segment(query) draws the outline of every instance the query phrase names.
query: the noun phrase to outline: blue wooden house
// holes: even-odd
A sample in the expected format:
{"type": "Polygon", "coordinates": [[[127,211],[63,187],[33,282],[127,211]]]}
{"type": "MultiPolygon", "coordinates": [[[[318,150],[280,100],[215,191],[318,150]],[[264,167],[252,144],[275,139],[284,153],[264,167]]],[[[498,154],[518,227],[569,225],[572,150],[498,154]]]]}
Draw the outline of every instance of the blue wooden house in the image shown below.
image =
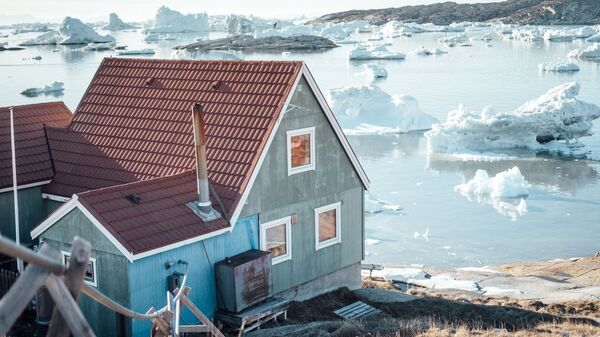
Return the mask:
{"type": "MultiPolygon", "coordinates": [[[[355,288],[360,287],[360,265],[364,250],[364,192],[369,182],[349,144],[306,65],[302,62],[198,61],[106,58],[102,63],[67,127],[47,127],[46,132],[54,170],[51,182],[43,187],[44,196],[64,203],[31,232],[31,236],[58,248],[67,256],[73,236],[78,235],[91,242],[94,250],[85,281],[123,305],[139,312],[164,305],[169,276],[187,271],[192,300],[209,318],[215,314],[221,293],[215,278],[215,264],[229,257],[254,249],[271,252],[272,293],[277,296],[301,300],[344,286],[355,288]]],[[[98,336],[147,336],[150,323],[128,320],[84,298],[82,306],[98,336]]]]}

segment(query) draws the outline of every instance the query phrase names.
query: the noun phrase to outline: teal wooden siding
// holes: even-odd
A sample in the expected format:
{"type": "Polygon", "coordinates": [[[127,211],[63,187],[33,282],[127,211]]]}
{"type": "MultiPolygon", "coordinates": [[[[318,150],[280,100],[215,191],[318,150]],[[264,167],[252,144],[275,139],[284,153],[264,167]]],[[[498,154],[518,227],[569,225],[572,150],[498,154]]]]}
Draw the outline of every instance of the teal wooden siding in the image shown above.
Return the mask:
{"type": "Polygon", "coordinates": [[[291,288],[357,263],[363,259],[363,226],[364,222],[363,203],[364,188],[353,166],[306,80],[302,78],[299,83],[303,90],[296,89],[286,113],[271,145],[241,215],[259,214],[260,223],[264,223],[291,215],[296,213],[298,222],[292,225],[292,259],[273,266],[273,284],[275,293],[291,288]],[[316,170],[295,174],[288,176],[287,159],[287,131],[305,128],[315,126],[316,160],[316,170]],[[341,243],[318,250],[315,249],[315,232],[314,209],[341,201],[341,243]]]}
{"type": "MultiPolygon", "coordinates": [[[[128,283],[127,279],[129,262],[121,253],[95,226],[79,209],[74,209],[66,215],[41,235],[39,239],[62,251],[70,252],[73,238],[78,235],[92,244],[92,257],[96,259],[97,279],[97,289],[124,306],[130,307],[128,283]]],[[[115,337],[122,329],[117,314],[92,301],[87,296],[81,295],[80,306],[84,314],[97,336],[115,337]]],[[[124,329],[128,331],[129,322],[125,321],[124,329]]]]}
{"type": "MultiPolygon", "coordinates": [[[[217,290],[214,271],[214,264],[226,258],[238,254],[253,248],[258,248],[258,216],[249,216],[239,219],[233,231],[208,239],[134,261],[129,267],[129,284],[132,309],[139,312],[145,312],[151,307],[159,308],[166,305],[167,277],[175,271],[184,272],[184,267],[180,265],[167,269],[164,263],[182,260],[189,262],[188,279],[188,285],[191,289],[190,298],[208,317],[212,317],[217,307],[217,290]]],[[[146,337],[151,326],[150,322],[134,321],[132,325],[132,336],[137,337],[146,337]]],[[[190,324],[198,322],[188,311],[184,309],[182,324],[190,324]]]]}
{"type": "MultiPolygon", "coordinates": [[[[27,245],[31,245],[32,241],[30,235],[30,231],[34,228],[54,210],[60,203],[55,202],[48,200],[42,199],[42,186],[18,190],[20,230],[20,235],[21,243],[27,245]]],[[[0,193],[0,233],[4,236],[14,239],[15,237],[14,222],[15,224],[13,192],[0,193]]]]}

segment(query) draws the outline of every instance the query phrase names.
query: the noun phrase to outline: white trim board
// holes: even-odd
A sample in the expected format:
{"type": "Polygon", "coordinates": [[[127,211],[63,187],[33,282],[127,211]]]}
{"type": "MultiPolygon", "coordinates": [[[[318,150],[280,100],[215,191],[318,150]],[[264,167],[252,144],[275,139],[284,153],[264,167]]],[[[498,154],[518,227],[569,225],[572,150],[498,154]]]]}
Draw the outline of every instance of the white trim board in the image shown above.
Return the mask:
{"type": "MultiPolygon", "coordinates": [[[[18,190],[25,189],[33,187],[41,186],[49,184],[52,181],[50,180],[47,180],[43,181],[26,184],[16,186],[18,190]]],[[[8,187],[0,189],[0,193],[11,192],[13,191],[13,187],[11,186],[12,187],[8,187]]]]}
{"type": "Polygon", "coordinates": [[[42,193],[42,199],[46,199],[59,202],[66,202],[71,198],[56,195],[44,193],[42,193]]]}

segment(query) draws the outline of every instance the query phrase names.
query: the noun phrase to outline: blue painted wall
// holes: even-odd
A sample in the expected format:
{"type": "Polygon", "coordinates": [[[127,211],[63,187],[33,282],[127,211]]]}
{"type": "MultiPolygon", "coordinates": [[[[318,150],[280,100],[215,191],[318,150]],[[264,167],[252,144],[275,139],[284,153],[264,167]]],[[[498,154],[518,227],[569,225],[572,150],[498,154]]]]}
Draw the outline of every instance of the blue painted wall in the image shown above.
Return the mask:
{"type": "MultiPolygon", "coordinates": [[[[165,262],[175,262],[181,259],[189,262],[187,285],[191,288],[190,299],[211,319],[217,308],[217,292],[214,271],[214,264],[228,257],[241,253],[251,249],[258,249],[258,215],[252,215],[238,220],[232,232],[224,234],[165,252],[134,261],[128,268],[130,296],[132,309],[138,312],[146,312],[151,306],[158,309],[166,304],[167,276],[175,271],[184,272],[184,266],[176,266],[166,270],[165,262]]],[[[132,326],[132,337],[147,337],[151,326],[149,322],[134,320],[132,326]]],[[[186,308],[183,312],[182,324],[193,324],[198,321],[186,308]]]]}

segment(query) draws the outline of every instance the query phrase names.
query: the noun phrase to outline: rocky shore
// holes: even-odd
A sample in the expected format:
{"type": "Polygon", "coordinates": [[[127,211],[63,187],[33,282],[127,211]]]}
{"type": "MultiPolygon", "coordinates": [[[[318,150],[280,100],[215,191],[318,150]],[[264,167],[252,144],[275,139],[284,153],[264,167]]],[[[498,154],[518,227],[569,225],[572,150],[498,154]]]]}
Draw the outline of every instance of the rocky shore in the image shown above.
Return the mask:
{"type": "Polygon", "coordinates": [[[381,25],[393,20],[421,23],[431,23],[439,25],[446,25],[456,22],[477,22],[500,21],[513,24],[548,25],[589,25],[600,24],[600,5],[598,0],[509,0],[501,2],[489,3],[459,4],[452,2],[446,2],[427,5],[409,6],[394,8],[363,10],[354,10],[329,14],[323,16],[309,23],[340,22],[345,22],[357,20],[367,20],[372,24],[381,25]]]}
{"type": "Polygon", "coordinates": [[[307,35],[296,35],[287,37],[277,36],[272,36],[261,38],[255,38],[250,35],[239,35],[230,37],[205,41],[201,41],[187,45],[178,47],[175,49],[183,49],[193,51],[227,50],[246,51],[278,51],[301,50],[307,51],[329,49],[337,47],[335,43],[328,39],[322,37],[307,35]]]}

